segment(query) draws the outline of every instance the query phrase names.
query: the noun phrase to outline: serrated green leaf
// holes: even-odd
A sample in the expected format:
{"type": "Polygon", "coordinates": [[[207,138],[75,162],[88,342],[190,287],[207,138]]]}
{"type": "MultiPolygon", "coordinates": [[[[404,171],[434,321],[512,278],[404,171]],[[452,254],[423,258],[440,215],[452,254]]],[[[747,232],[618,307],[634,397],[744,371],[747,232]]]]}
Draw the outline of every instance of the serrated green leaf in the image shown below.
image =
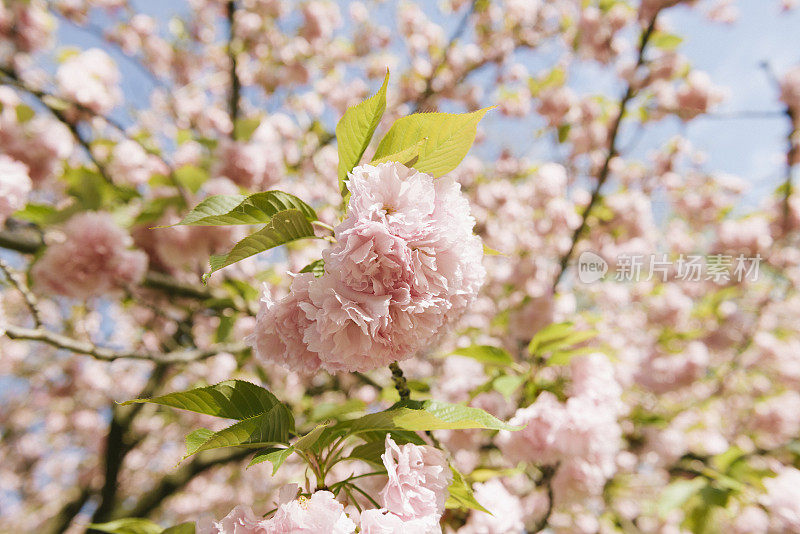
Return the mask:
{"type": "Polygon", "coordinates": [[[345,181],[348,174],[359,162],[371,140],[375,130],[380,121],[386,106],[386,93],[389,77],[388,69],[380,90],[375,95],[364,101],[347,109],[335,128],[339,155],[338,172],[340,190],[344,194],[346,190],[345,181]]]}
{"type": "Polygon", "coordinates": [[[404,401],[384,411],[366,415],[358,419],[346,422],[348,431],[353,434],[379,430],[392,431],[396,430],[423,431],[443,429],[471,429],[518,430],[522,428],[510,425],[498,419],[481,409],[458,404],[453,404],[432,400],[426,401],[404,401]]]}
{"type": "Polygon", "coordinates": [[[456,168],[466,155],[473,143],[477,132],[477,125],[490,108],[485,108],[474,112],[462,114],[438,113],[418,113],[398,119],[380,142],[375,155],[375,159],[380,159],[390,155],[399,153],[425,140],[419,151],[419,157],[413,166],[417,170],[430,174],[435,177],[443,175],[456,168]]]}
{"type": "Polygon", "coordinates": [[[88,525],[89,528],[99,531],[111,534],[161,534],[164,529],[159,525],[150,520],[142,518],[125,518],[103,523],[93,523],[88,525]]]}
{"type": "Polygon", "coordinates": [[[385,452],[385,440],[373,440],[358,446],[353,449],[348,457],[354,459],[365,461],[380,468],[385,468],[381,457],[385,452]]]}
{"type": "Polygon", "coordinates": [[[309,272],[313,273],[316,278],[323,276],[324,272],[324,260],[320,259],[309,264],[302,268],[299,272],[304,273],[309,272]]]}
{"type": "Polygon", "coordinates": [[[195,453],[215,432],[205,428],[200,428],[187,435],[185,439],[186,449],[186,456],[189,456],[195,453]]]}
{"type": "Polygon", "coordinates": [[[503,348],[486,345],[472,345],[472,346],[456,349],[452,353],[471,358],[485,364],[499,365],[503,366],[513,364],[514,360],[510,353],[503,348]]]}
{"type": "Polygon", "coordinates": [[[203,276],[204,283],[215,272],[227,266],[259,253],[285,244],[296,240],[316,237],[312,225],[300,210],[291,209],[276,213],[265,227],[238,242],[228,254],[211,256],[210,261],[211,271],[203,276]]]}
{"type": "Polygon", "coordinates": [[[288,444],[289,435],[294,429],[294,421],[291,412],[282,404],[276,404],[267,412],[250,418],[241,420],[226,428],[214,433],[204,442],[191,453],[187,454],[184,458],[205,450],[230,447],[261,447],[278,444],[288,444]]]}
{"type": "Polygon", "coordinates": [[[314,209],[297,197],[281,191],[274,190],[252,194],[248,196],[240,195],[217,195],[206,198],[186,215],[177,225],[206,226],[237,225],[247,225],[268,223],[272,217],[283,211],[290,210],[299,210],[310,222],[317,219],[314,209]]]}
{"type": "Polygon", "coordinates": [[[310,449],[317,442],[324,430],[336,423],[332,420],[329,420],[317,425],[316,427],[306,434],[298,439],[293,445],[296,450],[303,451],[310,449]]]}
{"type": "Polygon", "coordinates": [[[493,515],[477,501],[470,485],[456,468],[451,466],[453,476],[453,480],[449,488],[449,493],[448,498],[445,504],[446,508],[473,509],[493,515]]]}
{"type": "Polygon", "coordinates": [[[389,162],[397,162],[409,167],[413,167],[417,162],[419,158],[420,152],[427,142],[429,138],[425,137],[416,143],[396,153],[383,156],[379,158],[374,158],[370,163],[373,165],[389,162]]]}
{"type": "Polygon", "coordinates": [[[276,397],[266,389],[246,381],[236,380],[228,380],[215,385],[165,395],[147,399],[136,399],[124,402],[121,405],[127,405],[135,403],[152,403],[223,418],[243,420],[267,412],[280,403],[276,397]]]}
{"type": "Polygon", "coordinates": [[[249,463],[247,467],[249,467],[268,461],[272,464],[272,475],[274,476],[285,461],[295,450],[294,446],[290,446],[287,448],[269,448],[259,452],[254,457],[249,463]]]}

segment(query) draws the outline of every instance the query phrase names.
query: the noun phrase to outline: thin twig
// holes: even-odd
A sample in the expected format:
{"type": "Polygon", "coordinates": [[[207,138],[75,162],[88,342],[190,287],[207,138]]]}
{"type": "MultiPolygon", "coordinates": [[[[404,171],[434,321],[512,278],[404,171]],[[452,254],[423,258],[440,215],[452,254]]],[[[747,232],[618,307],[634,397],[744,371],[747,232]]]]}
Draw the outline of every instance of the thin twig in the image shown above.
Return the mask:
{"type": "Polygon", "coordinates": [[[474,12],[478,0],[472,0],[469,7],[463,16],[442,52],[440,60],[431,69],[431,73],[427,78],[425,82],[425,86],[415,102],[414,113],[418,112],[426,102],[434,93],[433,85],[437,75],[441,68],[446,64],[449,53],[455,44],[465,31],[470,17],[474,12]]]}
{"type": "Polygon", "coordinates": [[[168,170],[168,177],[178,192],[186,207],[191,206],[191,195],[177,177],[171,164],[161,154],[147,146],[139,139],[129,135],[125,126],[110,117],[99,113],[81,104],[47,92],[31,87],[24,83],[12,69],[0,66],[0,72],[4,77],[4,81],[33,96],[44,106],[61,122],[66,125],[77,141],[84,149],[101,174],[109,183],[113,183],[104,166],[95,157],[91,150],[90,142],[84,138],[77,128],[77,124],[67,118],[63,111],[51,104],[52,101],[61,101],[69,107],[73,107],[84,114],[93,116],[100,119],[123,135],[126,139],[134,141],[146,152],[157,157],[168,170]]]}
{"type": "Polygon", "coordinates": [[[4,260],[0,259],[0,271],[2,271],[11,284],[23,297],[37,328],[43,325],[36,297],[30,290],[24,280],[22,275],[9,266],[4,260]]]}
{"type": "Polygon", "coordinates": [[[229,32],[227,47],[227,52],[230,63],[230,81],[229,112],[231,123],[235,126],[230,135],[234,135],[236,122],[239,116],[241,93],[241,82],[237,73],[237,56],[235,48],[235,24],[236,4],[235,0],[229,0],[227,4],[227,17],[229,32]]]}
{"type": "Polygon", "coordinates": [[[222,353],[237,353],[245,350],[249,347],[245,343],[224,344],[203,350],[199,349],[181,350],[160,354],[117,350],[98,346],[88,342],[78,340],[41,328],[32,329],[10,325],[5,328],[5,334],[8,338],[16,340],[27,340],[43,342],[57,348],[70,351],[74,353],[88,355],[98,360],[105,361],[112,361],[120,359],[132,359],[149,361],[160,364],[188,363],[203,360],[222,353]]]}
{"type": "MultiPolygon", "coordinates": [[[[583,211],[581,223],[574,231],[569,249],[561,258],[559,262],[559,271],[553,283],[553,290],[557,287],[566,270],[576,246],[582,235],[586,231],[590,214],[600,197],[600,192],[610,173],[610,163],[618,153],[616,144],[621,123],[629,102],[636,95],[636,90],[633,84],[629,83],[624,94],[619,103],[617,114],[609,132],[608,153],[599,172],[597,181],[592,192],[589,203],[583,211]]],[[[657,13],[641,34],[636,67],[641,67],[644,63],[644,56],[647,45],[654,32],[657,18],[657,13]]]]}

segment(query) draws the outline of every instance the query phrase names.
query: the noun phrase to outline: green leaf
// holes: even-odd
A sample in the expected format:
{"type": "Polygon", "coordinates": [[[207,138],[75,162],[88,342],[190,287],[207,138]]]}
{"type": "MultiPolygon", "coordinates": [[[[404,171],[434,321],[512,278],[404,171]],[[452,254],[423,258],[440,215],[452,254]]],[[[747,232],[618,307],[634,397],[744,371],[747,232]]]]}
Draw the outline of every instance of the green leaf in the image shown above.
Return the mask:
{"type": "Polygon", "coordinates": [[[206,182],[209,177],[207,170],[191,165],[187,165],[174,170],[174,176],[177,181],[194,193],[200,190],[201,186],[206,182]]]}
{"type": "Polygon", "coordinates": [[[324,430],[334,424],[334,420],[329,420],[317,425],[317,426],[308,433],[298,439],[293,445],[296,450],[303,451],[310,449],[317,441],[320,437],[324,430]]]}
{"type": "Polygon", "coordinates": [[[187,453],[186,451],[187,456],[194,454],[215,432],[205,428],[199,428],[186,436],[185,440],[187,453]]]}
{"type": "Polygon", "coordinates": [[[15,107],[16,118],[18,122],[23,123],[30,121],[35,115],[35,111],[31,107],[24,104],[20,104],[15,107]]]}
{"type": "Polygon", "coordinates": [[[579,347],[581,348],[566,350],[557,350],[552,352],[547,358],[547,364],[553,366],[565,366],[570,364],[573,358],[579,356],[597,352],[597,348],[593,347],[579,347]]]}
{"type": "Polygon", "coordinates": [[[269,448],[259,452],[255,456],[250,462],[247,467],[249,467],[268,461],[272,464],[272,475],[274,476],[285,461],[295,450],[294,446],[290,446],[287,448],[269,448]]]}
{"type": "Polygon", "coordinates": [[[355,447],[350,453],[349,458],[365,461],[380,468],[384,468],[383,460],[381,456],[385,453],[385,440],[374,440],[355,447]]]}
{"type": "Polygon", "coordinates": [[[510,353],[502,348],[486,345],[475,345],[457,349],[452,353],[471,358],[485,364],[499,365],[503,366],[513,364],[514,360],[510,353]]]}
{"type": "Polygon", "coordinates": [[[93,523],[88,525],[89,528],[111,534],[161,534],[164,529],[159,525],[147,519],[139,518],[126,518],[104,523],[93,523]]]}
{"type": "Polygon", "coordinates": [[[505,255],[504,253],[500,252],[489,247],[487,247],[484,243],[483,247],[483,251],[484,255],[490,256],[505,255]]]}
{"type": "Polygon", "coordinates": [[[457,167],[472,146],[477,132],[477,125],[490,108],[485,108],[474,112],[463,114],[437,113],[418,113],[401,118],[396,121],[380,142],[375,155],[375,159],[380,159],[390,155],[399,153],[424,141],[419,151],[419,157],[413,166],[417,170],[430,174],[435,177],[443,175],[457,167]]]}
{"type": "Polygon", "coordinates": [[[664,50],[674,50],[682,43],[683,39],[678,35],[657,31],[651,38],[651,44],[655,47],[664,50]]]}
{"type": "Polygon", "coordinates": [[[492,386],[494,390],[502,394],[508,400],[518,388],[525,382],[526,378],[525,376],[513,375],[501,375],[494,379],[492,386]]]}
{"type": "Polygon", "coordinates": [[[137,403],[152,403],[223,418],[243,420],[267,412],[280,403],[276,397],[266,389],[246,381],[236,380],[228,380],[215,385],[161,396],[147,399],[136,399],[124,402],[122,406],[137,403]]]}
{"type": "Polygon", "coordinates": [[[297,197],[281,191],[266,191],[247,196],[239,195],[218,195],[206,198],[186,215],[177,225],[206,226],[237,225],[247,225],[268,223],[272,217],[283,211],[290,210],[300,210],[309,221],[313,221],[317,219],[314,209],[297,197]]]}
{"type": "Polygon", "coordinates": [[[493,515],[477,501],[470,485],[456,468],[451,466],[453,476],[453,480],[449,488],[449,495],[445,504],[446,508],[473,509],[493,515]]]}
{"type": "Polygon", "coordinates": [[[257,117],[253,117],[251,118],[243,118],[237,119],[234,125],[233,136],[236,141],[249,141],[261,122],[261,118],[257,117]]]}
{"type": "Polygon", "coordinates": [[[366,415],[358,419],[345,422],[350,433],[355,434],[378,430],[392,431],[397,430],[422,431],[445,429],[471,429],[518,430],[522,428],[510,425],[496,418],[483,410],[458,404],[453,404],[432,400],[426,401],[407,401],[399,403],[384,411],[366,415]]]}
{"type": "Polygon", "coordinates": [[[204,283],[215,272],[227,266],[259,253],[285,244],[300,239],[316,237],[312,226],[301,210],[292,209],[276,213],[265,227],[238,242],[229,253],[222,255],[213,255],[210,259],[211,271],[203,276],[204,283]]]}
{"type": "Polygon", "coordinates": [[[665,517],[672,510],[680,507],[685,503],[706,484],[705,479],[699,477],[689,480],[679,480],[671,483],[663,490],[658,500],[657,509],[658,513],[661,517],[665,517]]]}
{"type": "Polygon", "coordinates": [[[210,435],[207,440],[186,455],[185,458],[202,451],[213,449],[239,446],[244,447],[261,447],[277,444],[288,444],[289,435],[294,429],[294,421],[291,412],[282,404],[276,404],[267,412],[250,418],[241,420],[226,428],[210,435]]]}
{"type": "Polygon", "coordinates": [[[186,522],[163,530],[161,534],[195,534],[196,530],[195,522],[186,522]]]}
{"type": "Polygon", "coordinates": [[[550,324],[543,328],[536,333],[529,344],[528,350],[531,355],[541,355],[570,347],[584,342],[597,336],[597,332],[593,330],[583,331],[575,331],[573,323],[569,322],[550,324]]]}
{"type": "Polygon", "coordinates": [[[429,138],[425,137],[418,142],[396,153],[387,155],[380,158],[374,158],[371,162],[372,165],[376,165],[388,162],[398,162],[408,167],[413,167],[419,159],[420,152],[427,142],[429,138]]]}
{"type": "Polygon", "coordinates": [[[45,225],[52,221],[57,217],[58,211],[54,206],[46,204],[42,204],[28,203],[23,209],[19,210],[12,215],[14,218],[23,220],[40,225],[45,225]]]}
{"type": "Polygon", "coordinates": [[[320,259],[309,264],[302,268],[299,272],[304,273],[309,272],[313,273],[316,278],[323,276],[324,272],[324,260],[320,259]]]}
{"type": "Polygon", "coordinates": [[[346,193],[345,181],[348,174],[354,167],[358,165],[370,141],[386,107],[386,93],[389,77],[388,69],[380,90],[374,96],[346,110],[336,127],[336,134],[339,158],[338,173],[340,189],[342,193],[346,193]]]}

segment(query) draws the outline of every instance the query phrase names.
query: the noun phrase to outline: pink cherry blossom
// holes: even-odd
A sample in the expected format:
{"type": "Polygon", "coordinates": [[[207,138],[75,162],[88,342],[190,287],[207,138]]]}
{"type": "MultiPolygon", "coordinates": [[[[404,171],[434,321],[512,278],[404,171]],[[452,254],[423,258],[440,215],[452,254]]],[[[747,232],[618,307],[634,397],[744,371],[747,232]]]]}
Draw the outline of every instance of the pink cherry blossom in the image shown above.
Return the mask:
{"type": "Polygon", "coordinates": [[[419,446],[409,443],[399,447],[388,434],[386,440],[386,452],[381,456],[389,477],[387,484],[380,492],[381,501],[384,507],[401,518],[407,520],[441,515],[444,511],[445,502],[448,496],[448,488],[452,480],[452,473],[441,451],[430,446],[419,446]]]}
{"type": "Polygon", "coordinates": [[[337,501],[332,493],[328,491],[317,491],[308,498],[302,496],[298,498],[283,501],[270,519],[261,523],[260,527],[264,534],[315,534],[323,532],[333,534],[350,534],[355,532],[356,525],[345,514],[343,505],[337,501]]]}
{"type": "Polygon", "coordinates": [[[146,272],[147,258],[143,252],[129,249],[132,244],[132,237],[116,225],[110,214],[101,212],[86,212],[72,217],[63,228],[65,241],[49,245],[42,256],[33,267],[32,276],[38,286],[48,292],[69,297],[81,299],[105,294],[114,290],[140,281],[146,272]]]}
{"type": "Polygon", "coordinates": [[[4,222],[7,217],[16,211],[21,209],[25,206],[28,194],[30,192],[32,185],[26,165],[15,160],[5,155],[0,155],[0,225],[4,222]]]}

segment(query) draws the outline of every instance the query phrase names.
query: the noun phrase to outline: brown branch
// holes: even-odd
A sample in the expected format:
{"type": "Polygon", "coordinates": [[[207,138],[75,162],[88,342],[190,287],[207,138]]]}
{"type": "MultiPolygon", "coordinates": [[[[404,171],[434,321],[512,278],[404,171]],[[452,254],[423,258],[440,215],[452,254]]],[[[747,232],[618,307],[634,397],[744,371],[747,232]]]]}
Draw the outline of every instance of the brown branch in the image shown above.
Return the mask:
{"type": "Polygon", "coordinates": [[[0,72],[4,77],[4,81],[33,96],[44,106],[61,122],[69,129],[75,139],[84,149],[90,159],[95,165],[103,178],[109,183],[113,182],[104,165],[100,163],[91,151],[90,141],[83,137],[78,130],[76,121],[69,120],[62,110],[50,102],[59,101],[70,107],[73,107],[82,113],[101,119],[118,131],[128,139],[137,143],[145,152],[156,156],[168,169],[168,176],[187,207],[191,205],[191,195],[177,178],[171,164],[160,154],[144,145],[141,140],[128,134],[126,128],[120,123],[81,104],[41,90],[33,88],[24,83],[14,71],[7,67],[0,66],[0,72]]]}
{"type": "MultiPolygon", "coordinates": [[[[172,296],[189,298],[201,300],[212,299],[219,299],[218,307],[236,307],[226,300],[227,295],[219,294],[203,287],[182,282],[167,274],[155,271],[148,271],[142,284],[143,287],[159,290],[172,296]]],[[[45,247],[40,233],[29,227],[24,229],[8,230],[0,229],[0,248],[3,248],[26,254],[34,254],[45,247]]]]}
{"type": "Polygon", "coordinates": [[[191,349],[168,352],[163,354],[116,350],[104,347],[100,347],[88,342],[78,340],[41,328],[32,329],[8,325],[5,334],[9,339],[39,341],[74,353],[88,355],[102,361],[113,361],[119,359],[132,359],[149,361],[159,364],[167,364],[186,363],[200,361],[222,353],[234,353],[247,350],[248,346],[244,343],[226,344],[203,350],[199,349],[191,349]]]}
{"type": "Polygon", "coordinates": [[[13,287],[22,295],[29,310],[34,320],[36,327],[40,327],[43,325],[36,297],[29,289],[22,276],[8,265],[4,260],[0,259],[0,271],[2,271],[13,287]]]}
{"type": "Polygon", "coordinates": [[[66,531],[72,522],[92,495],[91,489],[86,488],[77,491],[76,497],[65,503],[56,515],[49,519],[42,532],[46,534],[60,534],[66,531]]]}
{"type": "Polygon", "coordinates": [[[163,501],[176,492],[184,487],[196,477],[215,467],[245,459],[253,451],[248,449],[236,449],[231,451],[207,451],[199,455],[195,459],[162,478],[155,486],[143,493],[136,503],[129,508],[116,507],[111,515],[112,519],[124,517],[146,517],[159,507],[163,501]]]}
{"type": "MultiPolygon", "coordinates": [[[[112,416],[107,434],[104,464],[104,482],[100,492],[100,502],[92,517],[92,522],[95,523],[107,521],[116,504],[119,485],[118,481],[125,457],[136,445],[140,440],[130,435],[130,429],[134,419],[142,409],[143,404],[137,404],[126,406],[121,406],[111,402],[111,408],[112,416]]],[[[165,378],[168,367],[164,365],[158,365],[151,374],[146,384],[137,397],[151,397],[165,378]]]]}
{"type": "Polygon", "coordinates": [[[548,500],[547,508],[543,517],[539,519],[531,531],[532,534],[543,531],[548,525],[550,517],[554,509],[554,493],[552,485],[552,480],[558,468],[558,464],[550,466],[545,466],[541,467],[542,474],[538,484],[540,486],[545,486],[547,494],[548,500]]]}
{"type": "Polygon", "coordinates": [[[235,124],[239,116],[241,95],[241,82],[237,73],[237,55],[235,49],[235,21],[236,5],[235,0],[229,0],[227,4],[227,17],[229,32],[227,47],[227,52],[230,63],[230,84],[229,107],[229,115],[234,128],[231,133],[232,136],[235,131],[235,124]]]}
{"type": "Polygon", "coordinates": [[[414,103],[415,107],[413,113],[420,111],[429,98],[434,94],[433,85],[437,75],[441,68],[446,64],[449,53],[458,40],[466,30],[468,21],[470,17],[474,12],[478,0],[472,0],[469,7],[460,21],[457,27],[444,48],[440,59],[431,69],[431,74],[427,77],[424,88],[414,103]]]}
{"type": "MultiPolygon", "coordinates": [[[[618,155],[617,140],[621,123],[629,102],[635,96],[637,91],[633,84],[629,83],[624,94],[619,103],[617,114],[609,132],[608,153],[599,172],[597,181],[592,192],[590,200],[583,213],[581,223],[573,234],[570,247],[566,253],[562,256],[559,262],[559,271],[554,281],[553,290],[557,287],[565,272],[579,240],[588,227],[588,219],[592,210],[599,200],[601,189],[609,176],[611,160],[618,155]]],[[[657,18],[657,13],[641,34],[636,65],[637,69],[644,64],[644,56],[647,45],[654,32],[657,18]]]]}

